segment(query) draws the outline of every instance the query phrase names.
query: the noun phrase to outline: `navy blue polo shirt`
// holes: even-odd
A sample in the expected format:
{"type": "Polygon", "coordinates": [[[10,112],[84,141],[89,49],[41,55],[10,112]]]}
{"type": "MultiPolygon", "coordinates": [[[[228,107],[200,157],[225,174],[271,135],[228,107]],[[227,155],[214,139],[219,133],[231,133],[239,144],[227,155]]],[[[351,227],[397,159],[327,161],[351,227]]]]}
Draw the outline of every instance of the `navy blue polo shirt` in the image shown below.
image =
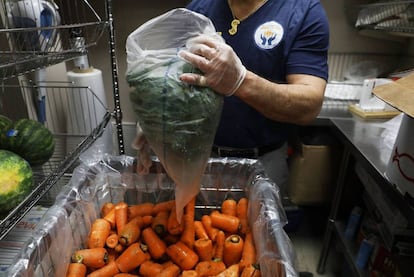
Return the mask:
{"type": "MultiPolygon", "coordinates": [[[[269,0],[259,9],[241,22],[235,35],[230,35],[228,31],[234,18],[228,4],[227,0],[194,0],[186,7],[210,18],[216,29],[224,39],[235,51],[245,67],[258,75],[274,82],[285,83],[287,74],[308,74],[320,77],[327,80],[328,76],[327,54],[329,43],[329,27],[325,12],[318,0],[269,0]]],[[[225,98],[222,115],[214,143],[219,146],[246,148],[276,144],[286,140],[289,132],[293,126],[290,124],[273,121],[265,117],[235,96],[225,98]]]]}

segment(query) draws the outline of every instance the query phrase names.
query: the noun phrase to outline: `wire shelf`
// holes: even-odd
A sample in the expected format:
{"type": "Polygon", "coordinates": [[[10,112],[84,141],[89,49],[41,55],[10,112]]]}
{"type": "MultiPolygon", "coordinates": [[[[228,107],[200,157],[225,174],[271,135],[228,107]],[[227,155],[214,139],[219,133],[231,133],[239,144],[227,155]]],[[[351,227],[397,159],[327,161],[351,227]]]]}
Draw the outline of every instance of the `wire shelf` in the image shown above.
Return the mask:
{"type": "Polygon", "coordinates": [[[54,197],[61,186],[54,186],[65,180],[64,176],[72,171],[79,161],[79,156],[93,145],[102,135],[110,122],[112,115],[99,97],[88,87],[75,86],[68,82],[47,82],[34,84],[30,80],[18,85],[10,85],[0,84],[0,114],[7,116],[16,121],[15,107],[11,107],[7,101],[11,98],[15,100],[18,92],[22,97],[28,117],[34,119],[36,115],[36,111],[32,102],[35,92],[40,88],[46,92],[46,108],[47,120],[44,125],[54,134],[55,147],[54,154],[44,165],[32,167],[34,178],[34,187],[32,192],[12,211],[0,218],[0,240],[14,227],[35,204],[41,200],[45,203],[54,201],[54,197]]]}
{"type": "Polygon", "coordinates": [[[108,26],[108,22],[102,21],[99,15],[86,0],[73,0],[69,1],[61,0],[0,0],[0,80],[10,78],[42,68],[75,58],[85,53],[86,49],[96,44],[108,26]],[[77,42],[77,38],[83,38],[82,47],[77,42]]]}
{"type": "Polygon", "coordinates": [[[381,1],[379,2],[363,5],[352,6],[347,9],[349,19],[356,28],[363,29],[381,31],[403,36],[414,36],[414,1],[381,1]]]}

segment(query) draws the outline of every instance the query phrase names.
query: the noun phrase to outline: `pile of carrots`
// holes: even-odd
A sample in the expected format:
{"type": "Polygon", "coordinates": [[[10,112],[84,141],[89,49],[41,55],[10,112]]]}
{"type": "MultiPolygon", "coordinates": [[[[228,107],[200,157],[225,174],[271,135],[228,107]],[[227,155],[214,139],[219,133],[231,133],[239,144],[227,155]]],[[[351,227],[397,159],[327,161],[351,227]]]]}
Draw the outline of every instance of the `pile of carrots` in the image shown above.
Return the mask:
{"type": "Polygon", "coordinates": [[[256,260],[256,249],[254,245],[253,235],[247,221],[248,198],[242,198],[237,201],[233,199],[227,199],[222,202],[220,210],[215,210],[208,214],[204,214],[200,219],[195,219],[195,198],[185,206],[182,219],[177,221],[175,200],[171,200],[158,203],[145,203],[129,206],[124,202],[104,204],[101,210],[101,217],[94,221],[88,236],[87,247],[74,252],[67,270],[67,277],[129,277],[137,276],[146,277],[203,277],[207,276],[228,277],[257,277],[262,276],[256,260]]]}

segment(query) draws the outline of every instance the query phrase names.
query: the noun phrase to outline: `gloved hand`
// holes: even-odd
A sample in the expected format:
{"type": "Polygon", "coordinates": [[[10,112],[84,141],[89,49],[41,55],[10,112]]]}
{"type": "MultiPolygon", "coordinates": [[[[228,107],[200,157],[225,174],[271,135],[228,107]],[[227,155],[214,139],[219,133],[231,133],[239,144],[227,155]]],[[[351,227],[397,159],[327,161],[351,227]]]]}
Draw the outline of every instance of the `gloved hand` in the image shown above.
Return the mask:
{"type": "Polygon", "coordinates": [[[139,124],[137,122],[136,130],[137,128],[137,133],[135,138],[131,145],[133,149],[138,150],[137,157],[137,167],[136,169],[138,174],[143,175],[148,174],[149,172],[149,168],[150,168],[152,164],[151,155],[152,152],[149,144],[139,124]]]}
{"type": "Polygon", "coordinates": [[[208,86],[218,93],[227,96],[231,96],[240,86],[244,79],[246,74],[246,70],[240,60],[231,47],[221,40],[205,35],[200,35],[187,41],[186,45],[188,50],[181,50],[178,55],[194,66],[202,71],[205,75],[201,75],[193,73],[185,73],[180,76],[180,80],[193,85],[204,86],[208,86]]]}

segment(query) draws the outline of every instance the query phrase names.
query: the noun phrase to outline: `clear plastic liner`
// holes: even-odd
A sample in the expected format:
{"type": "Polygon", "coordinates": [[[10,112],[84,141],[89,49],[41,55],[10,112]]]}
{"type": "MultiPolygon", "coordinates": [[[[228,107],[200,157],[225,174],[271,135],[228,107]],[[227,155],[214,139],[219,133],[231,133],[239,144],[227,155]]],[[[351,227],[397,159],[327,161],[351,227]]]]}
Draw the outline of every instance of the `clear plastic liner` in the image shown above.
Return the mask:
{"type": "MultiPolygon", "coordinates": [[[[100,162],[79,165],[74,171],[71,179],[58,195],[54,204],[46,213],[37,227],[31,240],[25,245],[13,264],[9,269],[6,276],[64,276],[71,256],[75,250],[86,247],[86,239],[90,228],[93,221],[100,216],[100,210],[104,203],[124,201],[129,205],[147,202],[155,203],[175,198],[175,186],[173,181],[169,178],[160,162],[155,159],[148,175],[139,175],[135,173],[135,158],[127,156],[115,156],[105,155],[100,162]]],[[[266,277],[283,276],[298,276],[294,264],[294,251],[288,236],[283,229],[287,221],[279,196],[279,188],[264,173],[264,169],[258,160],[242,159],[218,158],[209,160],[201,181],[201,188],[196,201],[196,217],[209,213],[214,209],[219,209],[223,200],[230,196],[235,199],[248,196],[250,202],[248,213],[250,225],[254,235],[262,276],[266,277]]]]}

